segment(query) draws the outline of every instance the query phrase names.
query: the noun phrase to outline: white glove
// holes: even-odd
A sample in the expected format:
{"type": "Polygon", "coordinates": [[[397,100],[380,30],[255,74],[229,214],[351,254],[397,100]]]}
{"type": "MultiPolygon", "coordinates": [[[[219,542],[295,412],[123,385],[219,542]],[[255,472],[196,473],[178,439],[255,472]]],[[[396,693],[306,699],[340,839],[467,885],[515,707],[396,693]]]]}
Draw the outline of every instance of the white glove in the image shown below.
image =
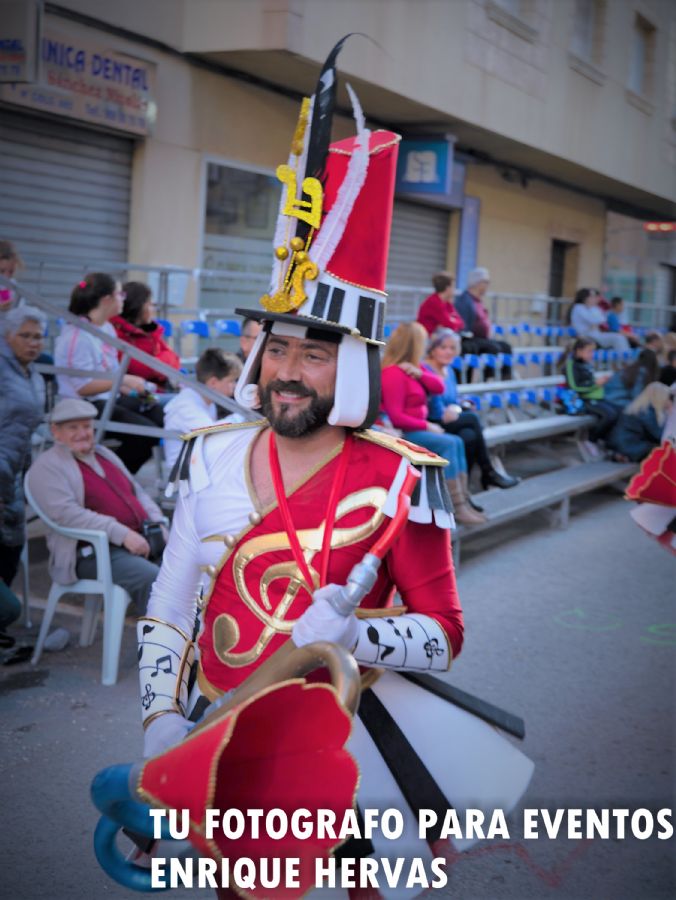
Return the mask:
{"type": "Polygon", "coordinates": [[[153,757],[180,743],[194,725],[178,713],[166,713],[153,720],[148,726],[144,734],[144,758],[153,757]]]}
{"type": "Polygon", "coordinates": [[[351,651],[356,646],[359,635],[359,624],[354,614],[345,617],[336,611],[327,598],[333,593],[341,590],[341,585],[329,584],[313,593],[313,603],[297,621],[292,632],[292,639],[298,648],[317,641],[327,641],[338,644],[351,651]]]}

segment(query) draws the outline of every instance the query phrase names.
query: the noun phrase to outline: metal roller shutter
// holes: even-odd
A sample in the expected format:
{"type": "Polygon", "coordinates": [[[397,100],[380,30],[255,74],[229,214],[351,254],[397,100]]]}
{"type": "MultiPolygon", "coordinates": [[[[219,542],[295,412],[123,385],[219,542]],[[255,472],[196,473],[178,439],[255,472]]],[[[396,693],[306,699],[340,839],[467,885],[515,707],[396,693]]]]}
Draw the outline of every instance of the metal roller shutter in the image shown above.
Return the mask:
{"type": "Polygon", "coordinates": [[[118,263],[127,260],[132,156],[133,142],[129,139],[89,129],[54,119],[28,115],[0,108],[0,237],[13,241],[27,265],[19,277],[23,283],[36,290],[46,299],[65,305],[75,279],[91,266],[104,267],[106,261],[118,263]]]}
{"type": "Polygon", "coordinates": [[[419,291],[400,291],[388,286],[388,320],[401,321],[415,319],[419,302],[432,291],[431,282],[432,275],[446,268],[447,263],[450,214],[448,210],[399,201],[395,201],[388,264],[388,285],[410,285],[419,291]]]}

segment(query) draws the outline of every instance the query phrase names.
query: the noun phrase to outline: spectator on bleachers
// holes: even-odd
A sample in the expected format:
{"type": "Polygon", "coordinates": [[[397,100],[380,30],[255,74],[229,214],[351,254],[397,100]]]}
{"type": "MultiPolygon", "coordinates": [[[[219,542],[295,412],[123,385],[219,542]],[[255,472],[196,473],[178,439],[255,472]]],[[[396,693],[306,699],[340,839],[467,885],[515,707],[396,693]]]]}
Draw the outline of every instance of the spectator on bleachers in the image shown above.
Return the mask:
{"type": "Polygon", "coordinates": [[[657,380],[659,375],[659,364],[655,353],[649,349],[643,349],[637,359],[632,363],[615,372],[604,385],[604,399],[617,407],[620,412],[639,395],[647,385],[657,380]]]}
{"type": "Polygon", "coordinates": [[[661,443],[664,424],[672,406],[673,398],[669,387],[659,382],[653,382],[646,387],[629,405],[621,415],[608,435],[607,444],[615,453],[614,459],[622,462],[631,461],[640,462],[656,447],[661,443]]]}
{"type": "MultiPolygon", "coordinates": [[[[59,392],[62,398],[86,398],[101,412],[104,408],[112,387],[114,377],[119,367],[118,354],[115,347],[67,322],[56,341],[55,352],[56,365],[60,367],[92,371],[95,377],[58,375],[59,392]]],[[[121,312],[123,298],[121,287],[109,274],[92,272],[76,285],[71,293],[69,312],[97,327],[105,335],[116,337],[115,330],[109,320],[121,312]]],[[[115,398],[111,418],[115,422],[148,427],[163,427],[163,408],[153,400],[152,386],[139,376],[126,373],[123,377],[119,395],[115,398]]],[[[153,446],[159,442],[156,437],[111,432],[111,436],[120,441],[118,455],[133,474],[151,457],[153,446]]]]}
{"type": "Polygon", "coordinates": [[[474,465],[478,465],[481,472],[481,482],[484,490],[493,485],[503,489],[515,486],[520,479],[498,472],[492,465],[485,442],[480,421],[476,413],[471,410],[471,406],[464,408],[458,395],[456,375],[451,363],[459,354],[461,345],[459,336],[450,329],[440,329],[428,340],[427,351],[424,365],[441,378],[444,383],[444,392],[439,395],[433,395],[428,398],[429,419],[439,424],[447,433],[459,436],[464,442],[468,473],[470,474],[474,465]]]}
{"type": "MultiPolygon", "coordinates": [[[[163,338],[164,330],[163,326],[155,320],[156,307],[151,290],[146,284],[139,282],[126,282],[122,288],[124,299],[121,314],[114,316],[110,320],[119,338],[136,348],[156,358],[161,362],[176,369],[180,369],[180,358],[163,338]]],[[[130,359],[127,371],[131,375],[137,376],[154,385],[155,389],[164,390],[172,388],[166,376],[134,359],[130,359]]]]}
{"type": "MultiPolygon", "coordinates": [[[[182,387],[177,396],[173,397],[165,407],[165,428],[185,434],[196,429],[206,427],[217,421],[218,415],[216,404],[206,399],[194,389],[186,385],[182,387]]],[[[232,398],[237,380],[242,370],[242,364],[237,355],[225,352],[219,348],[209,348],[201,354],[196,364],[195,374],[198,381],[207,387],[226,397],[232,398]]],[[[164,446],[166,462],[171,470],[180,452],[181,440],[168,439],[164,446]]],[[[234,415],[229,421],[240,421],[234,415]]]]}
{"type": "Polygon", "coordinates": [[[676,380],[676,349],[671,349],[666,356],[666,364],[660,368],[659,381],[668,386],[673,385],[676,380]]]}
{"type": "MultiPolygon", "coordinates": [[[[93,421],[98,413],[96,407],[82,399],[68,398],[57,403],[49,418],[55,444],[38,457],[28,472],[29,487],[39,508],[59,526],[101,530],[108,535],[113,581],[128,591],[142,615],[145,611],[150,590],[159,570],[158,563],[149,559],[150,546],[143,534],[144,522],[165,522],[160,509],[133,478],[117,455],[103,446],[95,445],[93,421]]],[[[50,531],[47,536],[50,576],[60,584],[71,584],[79,578],[95,578],[98,571],[92,546],[78,546],[78,541],[50,531]]]]}
{"type": "Polygon", "coordinates": [[[669,335],[663,336],[659,331],[651,330],[646,333],[644,339],[644,347],[651,350],[659,357],[661,357],[665,348],[665,340],[669,335]]]}
{"type": "MultiPolygon", "coordinates": [[[[477,354],[503,354],[511,356],[513,348],[506,341],[490,339],[491,323],[489,313],[483,301],[490,283],[490,274],[487,268],[477,267],[469,272],[467,279],[467,287],[456,301],[456,308],[463,321],[463,331],[471,334],[471,338],[463,339],[463,352],[477,354]]],[[[504,380],[512,379],[511,365],[503,364],[500,377],[504,380]]],[[[494,376],[494,370],[490,367],[486,367],[483,372],[486,379],[494,376]]]]}
{"type": "Polygon", "coordinates": [[[239,341],[240,347],[236,354],[243,364],[248,357],[255,341],[259,334],[262,326],[259,321],[249,318],[245,318],[242,323],[239,341]]]}
{"type": "MultiPolygon", "coordinates": [[[[618,416],[618,408],[604,399],[604,386],[596,378],[592,364],[596,345],[594,338],[578,337],[573,343],[569,351],[561,357],[568,387],[577,393],[584,403],[583,412],[594,417],[596,423],[590,428],[589,435],[592,444],[605,437],[613,426],[618,416]]],[[[592,455],[598,455],[597,448],[587,447],[592,455]]]]}
{"type": "Polygon", "coordinates": [[[406,439],[428,449],[447,460],[445,474],[453,502],[455,519],[460,523],[470,525],[484,522],[486,518],[469,504],[466,486],[467,463],[463,441],[456,435],[445,433],[441,425],[428,421],[428,400],[430,395],[442,395],[444,390],[443,380],[421,365],[427,337],[426,329],[418,322],[400,324],[391,336],[385,348],[382,363],[382,409],[392,426],[401,430],[406,439]]]}
{"type": "Polygon", "coordinates": [[[602,330],[606,325],[606,316],[599,306],[599,293],[595,289],[583,288],[577,291],[573,305],[569,312],[569,321],[579,337],[592,338],[599,347],[622,352],[629,350],[629,343],[625,335],[602,330]]]}
{"type": "Polygon", "coordinates": [[[621,333],[626,337],[631,347],[636,348],[642,345],[640,338],[636,335],[631,325],[626,322],[624,311],[624,300],[621,296],[616,296],[611,298],[608,312],[606,314],[606,324],[608,332],[617,334],[621,333]]]}
{"type": "MultiPolygon", "coordinates": [[[[12,242],[5,240],[0,240],[0,275],[12,281],[15,281],[15,275],[17,271],[23,267],[23,262],[18,252],[12,242]]],[[[4,285],[0,285],[0,314],[9,311],[13,306],[17,305],[17,293],[11,288],[9,288],[4,285]]],[[[19,303],[24,302],[19,299],[19,303]]]]}
{"type": "Polygon", "coordinates": [[[462,318],[455,308],[454,303],[453,277],[447,271],[433,275],[432,282],[435,291],[423,301],[417,313],[417,321],[424,326],[427,331],[428,335],[432,335],[438,328],[449,329],[454,332],[461,332],[464,327],[462,318]]]}
{"type": "MultiPolygon", "coordinates": [[[[4,314],[3,333],[0,337],[0,459],[0,579],[9,588],[17,572],[21,553],[25,540],[25,513],[22,480],[25,470],[30,463],[31,436],[41,421],[44,413],[44,383],[31,365],[41,352],[46,324],[46,316],[38,309],[24,305],[15,307],[4,314]]],[[[5,611],[14,606],[10,597],[5,596],[1,604],[5,611]]]]}

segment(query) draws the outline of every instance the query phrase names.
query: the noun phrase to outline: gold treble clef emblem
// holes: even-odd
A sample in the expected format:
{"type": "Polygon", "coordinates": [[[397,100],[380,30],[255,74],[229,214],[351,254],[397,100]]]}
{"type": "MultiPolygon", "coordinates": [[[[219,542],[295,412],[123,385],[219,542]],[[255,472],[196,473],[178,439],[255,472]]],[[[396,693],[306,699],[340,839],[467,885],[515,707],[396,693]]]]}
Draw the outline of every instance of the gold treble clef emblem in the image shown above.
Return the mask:
{"type": "MultiPolygon", "coordinates": [[[[290,543],[286,531],[257,536],[246,542],[236,551],[232,564],[233,579],[238,595],[247,607],[262,623],[263,627],[253,646],[242,652],[233,652],[232,648],[237,645],[240,635],[236,620],[229,614],[218,615],[213,624],[214,649],[221,662],[232,667],[242,667],[250,664],[257,659],[275,634],[290,634],[296,619],[287,619],[287,613],[304,584],[296,562],[292,560],[273,563],[264,570],[259,579],[257,598],[250,590],[246,577],[249,564],[268,553],[290,550],[290,543]],[[270,585],[281,579],[287,583],[283,596],[274,608],[270,596],[270,585]]],[[[344,528],[334,528],[331,538],[331,550],[359,542],[375,532],[383,520],[382,507],[388,494],[384,488],[370,487],[348,495],[337,505],[336,520],[358,509],[370,507],[373,511],[369,519],[360,525],[344,528]]],[[[312,558],[321,550],[325,527],[324,521],[318,528],[298,531],[298,536],[315,588],[319,588],[319,575],[312,565],[312,558]]]]}

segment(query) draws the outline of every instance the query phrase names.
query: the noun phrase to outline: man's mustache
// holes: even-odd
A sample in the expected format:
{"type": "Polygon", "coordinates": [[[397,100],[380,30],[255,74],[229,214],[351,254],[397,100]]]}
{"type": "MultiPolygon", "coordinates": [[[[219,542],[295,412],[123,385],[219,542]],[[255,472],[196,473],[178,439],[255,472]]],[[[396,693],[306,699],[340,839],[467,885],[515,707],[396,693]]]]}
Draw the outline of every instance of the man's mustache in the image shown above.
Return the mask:
{"type": "Polygon", "coordinates": [[[289,381],[275,380],[266,385],[265,393],[269,396],[272,391],[294,394],[300,397],[317,397],[316,391],[307,387],[300,382],[294,381],[289,381]]]}

